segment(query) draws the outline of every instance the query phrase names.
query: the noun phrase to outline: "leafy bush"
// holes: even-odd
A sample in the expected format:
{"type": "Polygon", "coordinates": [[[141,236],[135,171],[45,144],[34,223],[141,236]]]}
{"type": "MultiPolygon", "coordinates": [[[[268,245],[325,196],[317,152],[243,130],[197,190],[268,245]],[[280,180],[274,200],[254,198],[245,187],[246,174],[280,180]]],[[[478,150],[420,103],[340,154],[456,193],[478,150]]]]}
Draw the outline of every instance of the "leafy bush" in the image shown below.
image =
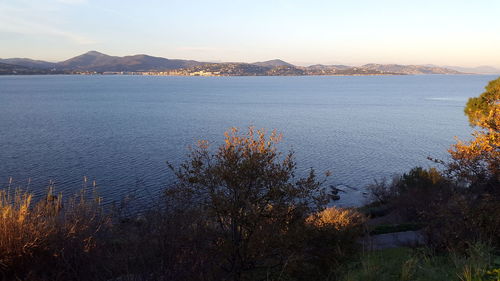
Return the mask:
{"type": "Polygon", "coordinates": [[[342,266],[359,252],[359,245],[357,240],[366,233],[366,217],[354,209],[347,209],[331,207],[320,212],[310,215],[306,221],[306,227],[304,241],[305,246],[300,258],[295,265],[290,266],[292,274],[294,280],[336,280],[341,270],[342,266]]]}
{"type": "Polygon", "coordinates": [[[480,242],[489,244],[496,247],[500,246],[500,207],[498,200],[492,197],[484,197],[479,199],[471,200],[468,196],[461,194],[454,194],[449,200],[440,205],[432,206],[426,214],[426,221],[429,223],[424,232],[431,247],[444,250],[466,250],[472,244],[480,242]]]}
{"type": "Polygon", "coordinates": [[[430,206],[438,205],[447,200],[453,191],[453,184],[435,168],[424,169],[420,167],[416,167],[400,176],[395,176],[390,182],[385,180],[372,184],[367,187],[372,199],[379,204],[388,205],[394,210],[404,217],[408,221],[418,221],[422,220],[425,213],[429,211],[430,206]]]}
{"type": "Polygon", "coordinates": [[[178,179],[177,184],[167,190],[167,197],[170,205],[179,205],[183,209],[192,209],[204,214],[207,227],[213,235],[213,247],[220,256],[219,267],[225,274],[219,278],[223,279],[240,280],[250,278],[275,278],[300,250],[300,231],[303,227],[305,219],[312,213],[322,211],[329,200],[328,195],[312,169],[306,178],[295,178],[295,163],[292,151],[284,156],[275,147],[282,137],[274,131],[268,138],[264,132],[250,127],[247,133],[242,134],[234,128],[225,134],[225,142],[214,153],[210,152],[208,142],[201,142],[191,152],[188,160],[177,169],[171,166],[178,179]]]}

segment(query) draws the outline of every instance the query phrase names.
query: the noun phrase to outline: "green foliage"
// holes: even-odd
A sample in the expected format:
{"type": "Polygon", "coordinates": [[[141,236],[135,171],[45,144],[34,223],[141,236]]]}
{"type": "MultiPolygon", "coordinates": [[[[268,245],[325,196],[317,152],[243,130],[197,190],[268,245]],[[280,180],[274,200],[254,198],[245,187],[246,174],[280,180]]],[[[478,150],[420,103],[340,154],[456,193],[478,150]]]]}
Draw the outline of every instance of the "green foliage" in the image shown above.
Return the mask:
{"type": "Polygon", "coordinates": [[[435,168],[424,169],[420,167],[415,167],[408,172],[403,174],[400,179],[397,183],[397,189],[399,194],[403,194],[409,192],[417,190],[432,189],[440,188],[440,187],[448,185],[447,179],[435,168]]]}
{"type": "Polygon", "coordinates": [[[491,110],[493,105],[500,103],[500,78],[497,79],[490,81],[488,85],[484,88],[487,90],[478,97],[473,97],[468,100],[465,107],[464,112],[468,117],[471,125],[475,126],[479,123],[481,119],[485,118],[491,110]]]}
{"type": "Polygon", "coordinates": [[[449,149],[451,155],[452,161],[444,163],[447,168],[447,172],[458,181],[465,185],[471,189],[475,189],[477,193],[484,191],[491,193],[495,193],[500,196],[500,162],[500,78],[489,82],[486,91],[478,97],[469,99],[465,111],[469,118],[470,124],[479,128],[472,133],[473,139],[465,142],[459,141],[449,149]]]}
{"type": "Polygon", "coordinates": [[[466,253],[459,253],[451,252],[447,254],[435,254],[428,249],[420,249],[398,248],[388,249],[367,253],[361,256],[359,261],[353,263],[344,275],[342,280],[349,281],[367,281],[371,280],[398,281],[408,280],[419,281],[433,281],[451,280],[462,281],[494,281],[498,280],[498,265],[495,264],[495,258],[499,257],[494,255],[490,248],[486,247],[482,244],[473,244],[466,253]]]}

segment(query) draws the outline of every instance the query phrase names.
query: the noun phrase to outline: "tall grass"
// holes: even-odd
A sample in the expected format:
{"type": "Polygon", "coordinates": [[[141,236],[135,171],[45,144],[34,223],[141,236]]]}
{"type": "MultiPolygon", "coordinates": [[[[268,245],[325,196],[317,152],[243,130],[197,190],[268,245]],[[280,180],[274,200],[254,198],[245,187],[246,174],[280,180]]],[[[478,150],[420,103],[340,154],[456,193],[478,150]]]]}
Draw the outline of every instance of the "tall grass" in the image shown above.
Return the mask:
{"type": "Polygon", "coordinates": [[[465,253],[451,252],[438,254],[434,252],[429,248],[414,249],[404,248],[395,248],[366,253],[361,256],[360,260],[353,264],[354,266],[345,273],[343,280],[353,281],[357,280],[361,281],[372,280],[397,281],[413,280],[418,281],[440,281],[444,280],[465,281],[496,281],[500,280],[500,271],[498,271],[499,264],[494,261],[500,257],[494,255],[494,250],[486,245],[481,243],[477,243],[470,246],[469,250],[465,253]]]}
{"type": "Polygon", "coordinates": [[[13,190],[9,188],[5,190],[0,190],[0,269],[1,277],[6,280],[14,279],[25,280],[77,280],[83,276],[90,276],[102,270],[98,265],[97,260],[103,256],[99,244],[100,238],[106,231],[110,230],[111,222],[109,217],[104,214],[98,197],[91,198],[84,189],[76,196],[63,200],[62,194],[55,194],[51,186],[42,201],[34,202],[32,193],[18,188],[13,190]]]}

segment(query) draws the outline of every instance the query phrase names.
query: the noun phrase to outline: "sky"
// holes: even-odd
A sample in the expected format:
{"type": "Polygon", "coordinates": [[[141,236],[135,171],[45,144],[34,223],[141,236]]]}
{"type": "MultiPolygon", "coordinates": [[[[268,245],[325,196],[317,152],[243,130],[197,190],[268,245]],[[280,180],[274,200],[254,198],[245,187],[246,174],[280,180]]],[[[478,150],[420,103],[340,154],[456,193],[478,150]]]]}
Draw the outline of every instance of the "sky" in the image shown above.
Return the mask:
{"type": "Polygon", "coordinates": [[[488,65],[500,68],[500,0],[352,0],[348,1],[330,0],[206,0],[202,1],[172,0],[0,0],[0,58],[23,57],[52,61],[61,61],[91,50],[119,56],[138,54],[146,54],[163,57],[217,62],[224,61],[253,62],[279,58],[298,65],[321,64],[344,64],[357,65],[371,63],[425,64],[471,66],[488,65]]]}

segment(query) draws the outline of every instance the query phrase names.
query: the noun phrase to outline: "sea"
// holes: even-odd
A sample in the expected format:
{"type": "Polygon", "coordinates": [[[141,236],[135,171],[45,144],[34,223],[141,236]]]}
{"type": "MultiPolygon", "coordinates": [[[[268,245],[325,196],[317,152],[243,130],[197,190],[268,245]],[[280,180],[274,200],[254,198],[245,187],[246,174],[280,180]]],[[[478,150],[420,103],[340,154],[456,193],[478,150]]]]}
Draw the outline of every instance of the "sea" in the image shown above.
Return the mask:
{"type": "Polygon", "coordinates": [[[0,188],[22,188],[42,195],[50,185],[68,197],[83,188],[95,185],[99,195],[108,203],[134,198],[148,204],[176,181],[166,162],[176,166],[186,160],[190,148],[200,140],[208,140],[214,150],[223,143],[225,131],[234,126],[244,131],[250,126],[271,131],[275,129],[284,135],[278,149],[284,153],[293,150],[297,164],[296,177],[305,176],[312,167],[327,186],[334,186],[342,190],[337,206],[354,206],[367,202],[366,185],[403,173],[416,166],[428,167],[439,166],[426,158],[448,159],[448,149],[457,139],[468,140],[472,131],[463,112],[467,99],[482,93],[487,82],[497,77],[489,75],[410,75],[384,76],[204,77],[140,76],[112,75],[42,75],[38,76],[0,76],[0,188]],[[328,170],[332,176],[323,177],[328,170]]]}

